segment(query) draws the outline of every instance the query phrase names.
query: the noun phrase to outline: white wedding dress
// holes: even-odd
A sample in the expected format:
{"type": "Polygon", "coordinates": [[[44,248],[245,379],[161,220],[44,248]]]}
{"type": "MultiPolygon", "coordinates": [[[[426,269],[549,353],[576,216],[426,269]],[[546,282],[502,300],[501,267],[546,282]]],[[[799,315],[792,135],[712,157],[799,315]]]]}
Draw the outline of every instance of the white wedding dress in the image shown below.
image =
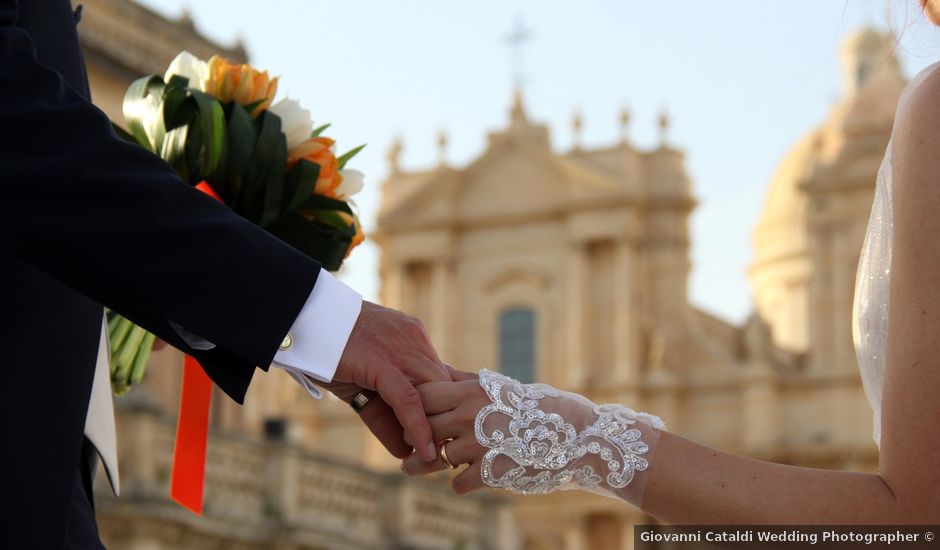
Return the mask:
{"type": "MultiPolygon", "coordinates": [[[[881,414],[887,344],[889,305],[889,293],[892,251],[893,222],[892,179],[892,148],[890,142],[878,173],[875,196],[868,227],[860,258],[856,279],[853,313],[853,338],[865,393],[873,412],[873,439],[880,448],[881,430],[881,414]]],[[[903,105],[912,90],[930,74],[938,68],[940,64],[934,64],[919,73],[909,84],[900,98],[899,105],[903,105]]]]}

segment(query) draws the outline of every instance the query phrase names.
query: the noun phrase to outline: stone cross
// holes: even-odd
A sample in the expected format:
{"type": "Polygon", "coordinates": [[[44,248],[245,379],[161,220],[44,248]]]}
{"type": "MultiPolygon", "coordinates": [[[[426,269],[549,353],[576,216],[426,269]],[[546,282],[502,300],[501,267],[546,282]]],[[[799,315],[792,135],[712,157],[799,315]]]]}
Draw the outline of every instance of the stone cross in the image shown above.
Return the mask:
{"type": "Polygon", "coordinates": [[[512,50],[513,79],[515,88],[521,90],[525,77],[523,65],[523,47],[527,41],[531,40],[533,35],[530,30],[526,28],[521,16],[517,16],[515,22],[515,27],[510,34],[506,36],[506,41],[512,50]]]}

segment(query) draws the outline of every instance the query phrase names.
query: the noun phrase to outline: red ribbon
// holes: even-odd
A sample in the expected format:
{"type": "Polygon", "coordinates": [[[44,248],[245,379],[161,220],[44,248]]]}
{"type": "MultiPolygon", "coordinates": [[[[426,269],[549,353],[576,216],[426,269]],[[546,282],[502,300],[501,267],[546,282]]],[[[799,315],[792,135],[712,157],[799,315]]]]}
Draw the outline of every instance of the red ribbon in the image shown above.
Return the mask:
{"type": "Polygon", "coordinates": [[[170,494],[172,499],[195,514],[201,516],[203,507],[203,496],[208,427],[212,390],[212,382],[194,357],[187,355],[184,361],[179,413],[172,469],[170,494]]]}
{"type": "MultiPolygon", "coordinates": [[[[198,516],[202,516],[208,429],[212,390],[212,382],[196,359],[186,354],[184,361],[179,413],[172,468],[170,495],[172,499],[198,516]]],[[[222,201],[207,182],[201,182],[195,188],[218,200],[222,201]]]]}

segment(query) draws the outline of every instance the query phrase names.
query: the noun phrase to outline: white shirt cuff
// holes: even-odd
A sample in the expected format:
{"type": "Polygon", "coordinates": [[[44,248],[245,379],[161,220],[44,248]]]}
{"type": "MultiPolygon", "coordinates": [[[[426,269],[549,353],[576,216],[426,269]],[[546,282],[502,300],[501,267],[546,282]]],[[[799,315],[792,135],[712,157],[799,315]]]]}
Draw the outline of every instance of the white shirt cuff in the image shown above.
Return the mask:
{"type": "Polygon", "coordinates": [[[315,285],[289,332],[282,348],[275,356],[273,365],[286,371],[314,397],[321,398],[322,392],[314,381],[328,382],[332,380],[353,328],[361,312],[362,296],[337,279],[325,269],[321,269],[315,285]]]}

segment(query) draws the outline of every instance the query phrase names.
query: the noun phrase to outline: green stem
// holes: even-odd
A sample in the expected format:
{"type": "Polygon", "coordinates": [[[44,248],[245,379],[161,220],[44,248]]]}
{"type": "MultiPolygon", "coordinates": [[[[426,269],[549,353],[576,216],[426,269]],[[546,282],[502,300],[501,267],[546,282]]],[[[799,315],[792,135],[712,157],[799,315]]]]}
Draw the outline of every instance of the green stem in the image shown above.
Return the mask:
{"type": "Polygon", "coordinates": [[[145,335],[139,347],[131,369],[130,380],[130,385],[135,385],[141,382],[145,372],[148,359],[156,336],[148,331],[145,335]]]}
{"type": "Polygon", "coordinates": [[[119,320],[114,331],[110,337],[110,344],[112,353],[112,357],[118,354],[118,353],[121,348],[124,341],[134,326],[128,319],[119,316],[119,320]]]}
{"type": "Polygon", "coordinates": [[[117,380],[126,382],[130,373],[131,366],[140,344],[146,333],[144,329],[135,325],[126,340],[122,345],[117,357],[113,359],[117,365],[117,369],[114,376],[117,380]]]}

